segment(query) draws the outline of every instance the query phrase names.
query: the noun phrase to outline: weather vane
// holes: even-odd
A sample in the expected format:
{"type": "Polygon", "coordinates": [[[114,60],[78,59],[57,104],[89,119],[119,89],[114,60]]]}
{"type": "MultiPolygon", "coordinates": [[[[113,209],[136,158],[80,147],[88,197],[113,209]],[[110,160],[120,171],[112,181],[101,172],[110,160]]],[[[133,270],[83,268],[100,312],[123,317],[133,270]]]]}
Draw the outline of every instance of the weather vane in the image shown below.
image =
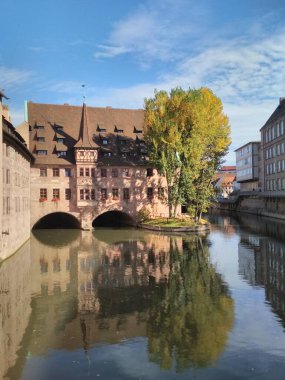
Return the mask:
{"type": "Polygon", "coordinates": [[[83,89],[83,102],[85,103],[86,96],[85,89],[85,84],[82,84],[81,86],[83,89]]]}

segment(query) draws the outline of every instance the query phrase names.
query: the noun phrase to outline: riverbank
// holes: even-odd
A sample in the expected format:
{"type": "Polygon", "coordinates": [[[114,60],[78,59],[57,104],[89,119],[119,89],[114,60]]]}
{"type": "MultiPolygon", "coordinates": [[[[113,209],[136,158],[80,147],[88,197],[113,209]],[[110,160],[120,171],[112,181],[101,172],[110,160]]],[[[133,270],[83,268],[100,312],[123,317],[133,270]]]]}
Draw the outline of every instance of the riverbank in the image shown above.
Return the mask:
{"type": "Polygon", "coordinates": [[[206,220],[202,220],[200,224],[196,224],[189,218],[182,219],[172,218],[158,218],[156,219],[152,219],[138,224],[138,227],[144,229],[153,231],[174,232],[184,232],[199,233],[206,232],[210,230],[210,225],[206,220]]]}
{"type": "Polygon", "coordinates": [[[258,194],[254,194],[250,195],[246,194],[241,194],[235,198],[226,199],[217,203],[211,208],[220,210],[231,211],[242,213],[252,214],[257,216],[268,217],[278,219],[285,220],[285,194],[279,195],[270,196],[266,193],[262,193],[258,194]]]}

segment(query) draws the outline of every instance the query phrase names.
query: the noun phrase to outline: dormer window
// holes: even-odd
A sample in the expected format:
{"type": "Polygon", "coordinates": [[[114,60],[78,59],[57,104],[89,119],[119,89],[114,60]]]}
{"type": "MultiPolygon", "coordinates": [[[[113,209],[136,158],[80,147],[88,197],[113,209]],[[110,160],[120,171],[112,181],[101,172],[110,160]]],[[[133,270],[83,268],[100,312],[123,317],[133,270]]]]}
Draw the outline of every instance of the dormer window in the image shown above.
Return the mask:
{"type": "Polygon", "coordinates": [[[37,151],[37,155],[47,155],[47,150],[43,150],[37,149],[36,153],[37,151]]]}
{"type": "Polygon", "coordinates": [[[112,156],[112,152],[102,152],[104,158],[105,157],[111,157],[112,156]]]}
{"type": "Polygon", "coordinates": [[[134,133],[138,134],[142,134],[143,132],[143,130],[141,129],[137,129],[135,126],[134,129],[134,133]]]}
{"type": "Polygon", "coordinates": [[[114,131],[114,132],[118,133],[122,133],[125,131],[123,129],[119,127],[119,129],[116,125],[114,131]]]}
{"type": "Polygon", "coordinates": [[[63,131],[63,126],[57,125],[55,125],[55,130],[58,131],[63,131]]]}
{"type": "Polygon", "coordinates": [[[38,130],[41,130],[45,129],[44,125],[40,124],[36,124],[35,128],[38,130]]]}
{"type": "Polygon", "coordinates": [[[102,140],[102,144],[105,145],[109,144],[108,143],[108,139],[104,138],[102,140]]]}
{"type": "Polygon", "coordinates": [[[45,142],[45,137],[37,137],[37,142],[45,142]]]}
{"type": "Polygon", "coordinates": [[[106,132],[106,128],[103,126],[98,124],[97,127],[97,131],[105,133],[103,132],[106,132]]]}
{"type": "Polygon", "coordinates": [[[65,151],[58,151],[57,153],[58,157],[65,157],[67,154],[67,152],[65,151]]]}
{"type": "Polygon", "coordinates": [[[64,143],[64,138],[60,137],[61,138],[57,138],[57,142],[60,143],[64,143]]]}

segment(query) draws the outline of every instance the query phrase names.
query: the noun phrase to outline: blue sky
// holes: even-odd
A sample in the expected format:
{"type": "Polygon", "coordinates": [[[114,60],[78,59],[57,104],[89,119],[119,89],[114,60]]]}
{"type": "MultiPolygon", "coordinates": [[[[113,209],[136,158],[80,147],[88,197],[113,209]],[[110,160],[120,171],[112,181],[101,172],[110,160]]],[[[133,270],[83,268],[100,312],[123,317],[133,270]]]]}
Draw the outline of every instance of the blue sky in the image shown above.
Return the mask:
{"type": "Polygon", "coordinates": [[[285,0],[130,0],[18,0],[8,1],[0,0],[1,13],[0,62],[0,86],[10,98],[8,102],[15,126],[23,120],[24,100],[46,103],[59,103],[81,104],[83,95],[81,84],[85,82],[87,103],[91,106],[108,106],[124,108],[143,108],[143,98],[152,96],[155,88],[168,90],[176,86],[196,88],[203,86],[210,87],[223,101],[225,112],[229,116],[232,129],[232,144],[227,159],[228,164],[236,162],[233,150],[251,140],[259,140],[259,130],[279,103],[279,97],[285,96],[285,0]]]}

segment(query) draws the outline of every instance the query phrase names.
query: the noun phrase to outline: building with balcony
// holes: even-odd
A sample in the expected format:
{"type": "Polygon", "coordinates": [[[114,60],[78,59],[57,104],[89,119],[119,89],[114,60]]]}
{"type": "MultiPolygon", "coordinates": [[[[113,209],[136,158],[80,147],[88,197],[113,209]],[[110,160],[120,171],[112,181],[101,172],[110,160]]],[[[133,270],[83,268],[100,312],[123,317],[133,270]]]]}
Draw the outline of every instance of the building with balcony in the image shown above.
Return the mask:
{"type": "Polygon", "coordinates": [[[114,218],[123,217],[128,218],[128,223],[135,222],[139,209],[147,208],[153,216],[167,216],[166,191],[166,185],[165,178],[160,176],[156,169],[149,165],[143,133],[144,111],[138,110],[89,107],[84,103],[82,107],[66,105],[39,104],[28,102],[27,109],[28,113],[27,118],[29,126],[29,149],[36,159],[31,168],[31,227],[54,214],[59,218],[64,214],[68,214],[78,226],[84,229],[91,229],[97,217],[110,212],[114,218]]]}
{"type": "Polygon", "coordinates": [[[236,179],[239,184],[240,182],[240,191],[260,191],[259,174],[259,164],[260,146],[260,142],[254,141],[255,142],[250,142],[235,150],[236,154],[236,179]]]}

